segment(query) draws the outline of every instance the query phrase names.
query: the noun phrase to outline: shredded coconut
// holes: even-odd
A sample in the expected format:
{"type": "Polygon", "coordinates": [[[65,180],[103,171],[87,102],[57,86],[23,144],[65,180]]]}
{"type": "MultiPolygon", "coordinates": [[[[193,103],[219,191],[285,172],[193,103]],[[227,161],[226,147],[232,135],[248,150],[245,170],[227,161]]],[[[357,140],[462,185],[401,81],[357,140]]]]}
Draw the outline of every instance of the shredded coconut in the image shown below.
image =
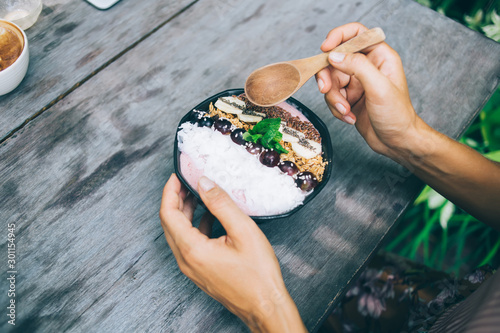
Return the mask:
{"type": "Polygon", "coordinates": [[[223,188],[246,214],[253,216],[260,216],[275,215],[285,213],[300,205],[304,200],[307,194],[295,186],[294,178],[283,173],[276,167],[270,168],[261,164],[257,157],[247,152],[245,148],[232,142],[230,135],[224,135],[219,132],[207,127],[199,127],[188,122],[181,125],[178,135],[179,148],[181,152],[181,174],[190,173],[196,177],[185,177],[189,184],[196,189],[198,179],[203,175],[207,177],[223,188]],[[188,155],[189,163],[183,163],[182,154],[188,155]],[[196,170],[185,170],[192,168],[196,170]]]}

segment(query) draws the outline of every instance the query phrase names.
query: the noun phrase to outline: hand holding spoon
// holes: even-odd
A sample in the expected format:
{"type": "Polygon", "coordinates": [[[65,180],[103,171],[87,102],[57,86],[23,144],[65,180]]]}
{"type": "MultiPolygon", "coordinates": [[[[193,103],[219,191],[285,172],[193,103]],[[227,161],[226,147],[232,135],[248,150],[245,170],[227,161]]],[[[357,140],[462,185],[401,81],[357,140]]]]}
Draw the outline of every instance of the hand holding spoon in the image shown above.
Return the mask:
{"type": "Polygon", "coordinates": [[[381,28],[374,28],[364,32],[340,45],[331,51],[307,58],[271,64],[260,68],[251,73],[248,77],[245,84],[245,91],[246,95],[251,102],[257,105],[265,107],[275,105],[285,100],[301,88],[304,83],[315,74],[329,65],[328,56],[330,52],[352,53],[360,51],[385,40],[385,34],[381,28]]]}

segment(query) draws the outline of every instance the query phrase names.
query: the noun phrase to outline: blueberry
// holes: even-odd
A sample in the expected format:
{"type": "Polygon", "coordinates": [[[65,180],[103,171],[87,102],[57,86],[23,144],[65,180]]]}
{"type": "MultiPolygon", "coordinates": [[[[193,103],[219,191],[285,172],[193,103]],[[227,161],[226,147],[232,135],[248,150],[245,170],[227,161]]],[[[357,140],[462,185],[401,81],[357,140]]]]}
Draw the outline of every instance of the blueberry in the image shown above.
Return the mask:
{"type": "Polygon", "coordinates": [[[210,127],[212,126],[214,122],[212,118],[208,117],[204,116],[206,117],[202,117],[198,122],[198,126],[201,127],[210,127]]]}

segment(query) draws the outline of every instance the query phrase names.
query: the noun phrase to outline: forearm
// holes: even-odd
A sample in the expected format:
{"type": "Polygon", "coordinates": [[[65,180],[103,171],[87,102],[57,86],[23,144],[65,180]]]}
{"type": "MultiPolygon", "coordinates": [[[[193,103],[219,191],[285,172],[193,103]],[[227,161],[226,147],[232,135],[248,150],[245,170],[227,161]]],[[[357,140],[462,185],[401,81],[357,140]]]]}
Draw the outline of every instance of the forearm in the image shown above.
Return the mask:
{"type": "Polygon", "coordinates": [[[500,231],[500,165],[486,158],[472,149],[451,139],[444,135],[434,130],[422,121],[420,121],[417,130],[410,134],[411,138],[407,148],[399,151],[394,159],[406,167],[417,176],[445,197],[475,217],[500,231]]]}

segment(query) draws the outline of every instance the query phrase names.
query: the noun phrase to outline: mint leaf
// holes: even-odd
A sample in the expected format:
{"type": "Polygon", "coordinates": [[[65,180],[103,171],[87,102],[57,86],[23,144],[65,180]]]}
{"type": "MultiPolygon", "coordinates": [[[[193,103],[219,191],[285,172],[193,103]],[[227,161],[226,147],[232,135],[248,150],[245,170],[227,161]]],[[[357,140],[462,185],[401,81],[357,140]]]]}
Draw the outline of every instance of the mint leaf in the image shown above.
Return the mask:
{"type": "Polygon", "coordinates": [[[278,143],[282,140],[282,137],[283,135],[278,129],[277,132],[275,136],[274,137],[274,141],[278,143]]]}
{"type": "Polygon", "coordinates": [[[257,123],[254,127],[243,134],[243,139],[250,142],[259,143],[266,149],[273,149],[280,153],[288,153],[288,151],[281,146],[280,142],[282,139],[282,134],[279,130],[281,122],[281,118],[267,118],[269,119],[264,119],[257,123]]]}
{"type": "Polygon", "coordinates": [[[259,122],[251,129],[251,133],[257,133],[264,134],[270,130],[270,129],[274,129],[278,130],[280,126],[281,122],[281,118],[267,118],[269,119],[264,119],[259,122]]]}
{"type": "Polygon", "coordinates": [[[276,137],[276,132],[280,132],[278,130],[271,128],[264,134],[264,135],[261,139],[261,144],[266,148],[272,148],[270,145],[273,140],[274,142],[275,135],[276,137]]]}
{"type": "Polygon", "coordinates": [[[281,154],[282,153],[286,154],[289,152],[284,148],[283,148],[279,142],[273,142],[273,144],[272,149],[273,149],[279,153],[281,154]]]}
{"type": "Polygon", "coordinates": [[[252,134],[248,131],[243,134],[243,139],[246,141],[250,141],[256,143],[258,142],[258,138],[259,139],[264,135],[260,134],[252,134]]]}

